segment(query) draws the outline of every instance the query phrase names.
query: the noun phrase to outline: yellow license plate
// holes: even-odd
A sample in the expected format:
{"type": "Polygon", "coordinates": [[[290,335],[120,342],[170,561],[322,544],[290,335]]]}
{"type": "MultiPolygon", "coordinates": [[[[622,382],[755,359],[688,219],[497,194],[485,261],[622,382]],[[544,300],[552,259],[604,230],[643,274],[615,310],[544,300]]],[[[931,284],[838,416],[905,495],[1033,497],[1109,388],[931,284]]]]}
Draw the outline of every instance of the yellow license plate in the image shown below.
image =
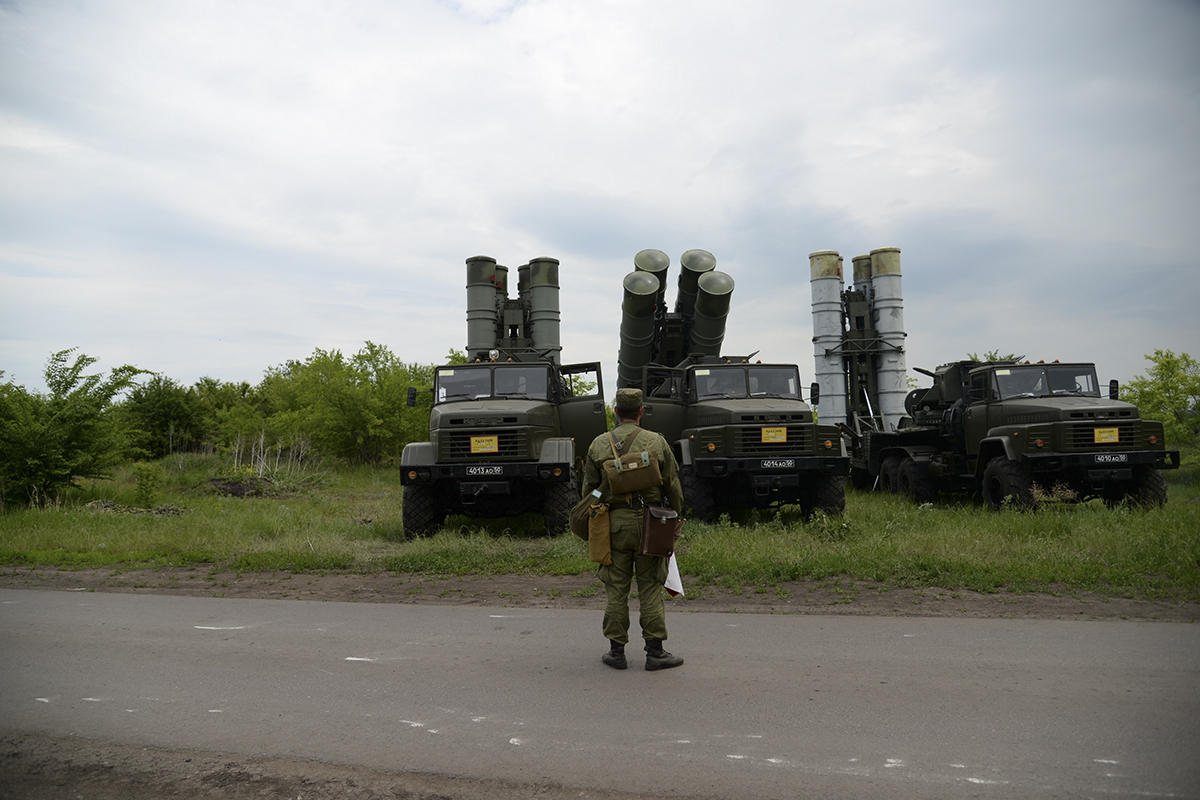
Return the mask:
{"type": "Polygon", "coordinates": [[[765,427],[761,429],[761,443],[786,443],[787,439],[787,431],[786,427],[765,427]]]}
{"type": "Polygon", "coordinates": [[[498,453],[498,436],[473,436],[471,439],[471,445],[470,449],[472,454],[498,453]]]}
{"type": "Polygon", "coordinates": [[[1094,428],[1094,443],[1099,444],[1119,443],[1119,428],[1094,428]]]}

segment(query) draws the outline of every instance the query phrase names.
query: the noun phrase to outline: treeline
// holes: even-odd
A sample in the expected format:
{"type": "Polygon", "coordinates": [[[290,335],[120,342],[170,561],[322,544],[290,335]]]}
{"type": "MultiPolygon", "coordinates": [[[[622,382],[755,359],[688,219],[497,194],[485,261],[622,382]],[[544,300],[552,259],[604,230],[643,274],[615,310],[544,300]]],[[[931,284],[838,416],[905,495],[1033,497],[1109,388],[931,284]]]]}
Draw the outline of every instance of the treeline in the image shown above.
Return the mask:
{"type": "MultiPolygon", "coordinates": [[[[388,347],[369,342],[349,358],[339,351],[316,349],[310,357],[269,368],[258,384],[226,382],[206,377],[187,387],[169,377],[122,365],[107,375],[86,373],[96,359],[69,349],[51,355],[45,370],[47,393],[30,392],[10,381],[0,385],[0,504],[43,505],[79,479],[105,477],[119,464],[182,452],[216,452],[230,455],[235,463],[264,468],[271,461],[293,463],[322,456],[356,463],[384,463],[398,460],[405,443],[427,438],[428,406],[407,407],[408,387],[430,388],[434,365],[402,362],[388,347]]],[[[451,363],[466,360],[460,352],[450,350],[451,363]]]]}

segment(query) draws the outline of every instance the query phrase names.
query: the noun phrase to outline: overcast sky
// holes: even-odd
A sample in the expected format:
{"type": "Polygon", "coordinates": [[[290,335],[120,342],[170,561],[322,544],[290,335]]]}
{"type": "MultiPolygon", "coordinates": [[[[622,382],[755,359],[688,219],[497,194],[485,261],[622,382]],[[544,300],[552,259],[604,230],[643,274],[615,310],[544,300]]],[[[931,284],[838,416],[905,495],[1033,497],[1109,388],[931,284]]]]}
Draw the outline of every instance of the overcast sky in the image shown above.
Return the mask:
{"type": "Polygon", "coordinates": [[[608,386],[615,379],[621,282],[638,250],[658,247],[677,259],[689,248],[707,248],[736,282],[724,352],[799,363],[807,384],[813,371],[808,253],[833,248],[847,258],[887,245],[901,248],[909,367],[929,367],[995,348],[1036,358],[1095,361],[1102,381],[1143,374],[1155,347],[1200,354],[1200,3],[1187,0],[944,2],[752,0],[470,0],[214,2],[0,0],[0,368],[8,379],[40,391],[47,355],[71,346],[100,359],[99,370],[130,363],[189,384],[202,376],[257,383],[266,368],[323,348],[355,353],[367,339],[387,346],[405,361],[436,362],[465,343],[465,258],[484,253],[513,268],[540,255],[561,259],[564,361],[602,360],[608,386]]]}

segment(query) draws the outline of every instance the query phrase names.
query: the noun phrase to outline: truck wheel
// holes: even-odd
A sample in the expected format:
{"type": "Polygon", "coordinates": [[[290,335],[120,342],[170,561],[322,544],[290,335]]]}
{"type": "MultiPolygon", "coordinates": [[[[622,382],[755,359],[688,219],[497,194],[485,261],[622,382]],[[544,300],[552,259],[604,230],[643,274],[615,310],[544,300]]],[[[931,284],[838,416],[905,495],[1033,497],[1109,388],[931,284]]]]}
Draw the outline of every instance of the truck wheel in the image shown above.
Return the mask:
{"type": "Polygon", "coordinates": [[[696,475],[693,469],[689,467],[681,470],[681,482],[686,506],[691,509],[691,517],[698,521],[710,523],[716,519],[716,508],[713,487],[708,481],[696,475]]]}
{"type": "Polygon", "coordinates": [[[1135,473],[1134,483],[1126,495],[1130,505],[1145,509],[1159,508],[1165,505],[1167,498],[1167,485],[1164,477],[1159,469],[1147,468],[1135,473]]]}
{"type": "Polygon", "coordinates": [[[881,464],[879,478],[879,487],[880,491],[888,493],[896,493],[898,482],[898,470],[901,459],[897,456],[889,456],[884,458],[881,464]]]}
{"type": "Polygon", "coordinates": [[[431,535],[442,525],[446,514],[439,508],[433,487],[418,485],[404,485],[402,496],[402,524],[405,536],[409,539],[431,535]]]}
{"type": "Polygon", "coordinates": [[[543,501],[543,513],[546,536],[552,536],[560,534],[568,528],[570,511],[579,498],[574,478],[568,481],[550,484],[546,486],[543,501]]]}
{"type": "Polygon", "coordinates": [[[1033,492],[1033,481],[1031,472],[1026,465],[999,455],[989,461],[984,471],[982,492],[984,500],[992,511],[999,511],[1007,498],[1012,498],[1012,503],[1018,508],[1024,510],[1034,510],[1037,504],[1033,492]]]}
{"type": "Polygon", "coordinates": [[[906,457],[898,464],[897,483],[897,491],[901,494],[908,496],[914,503],[920,504],[931,502],[937,494],[932,481],[926,472],[918,467],[916,463],[912,458],[906,457]]]}
{"type": "Polygon", "coordinates": [[[845,508],[845,477],[840,475],[824,474],[817,479],[815,497],[815,508],[829,515],[843,515],[845,508]]]}

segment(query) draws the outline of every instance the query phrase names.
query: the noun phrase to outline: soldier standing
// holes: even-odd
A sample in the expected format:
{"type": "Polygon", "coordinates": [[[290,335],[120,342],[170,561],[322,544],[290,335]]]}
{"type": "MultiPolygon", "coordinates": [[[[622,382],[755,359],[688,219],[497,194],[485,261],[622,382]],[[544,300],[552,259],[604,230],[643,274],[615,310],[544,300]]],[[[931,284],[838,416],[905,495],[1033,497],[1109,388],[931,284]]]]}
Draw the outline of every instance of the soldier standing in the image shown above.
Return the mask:
{"type": "Polygon", "coordinates": [[[660,434],[642,429],[639,425],[644,410],[641,390],[625,388],[617,390],[614,408],[617,424],[613,432],[600,435],[590,445],[586,460],[583,491],[585,496],[602,485],[602,462],[613,458],[613,435],[625,453],[648,451],[658,460],[663,480],[663,485],[631,495],[602,494],[601,501],[609,504],[609,522],[611,542],[611,564],[599,566],[598,577],[605,586],[607,602],[603,620],[603,630],[611,649],[602,656],[602,662],[616,669],[626,669],[628,665],[624,651],[630,624],[628,600],[632,582],[636,573],[639,600],[640,624],[645,644],[647,671],[682,666],[683,659],[665,651],[662,645],[667,636],[663,593],[668,571],[668,558],[639,554],[643,504],[659,505],[665,495],[673,509],[682,514],[683,498],[676,460],[670,446],[660,434]]]}

